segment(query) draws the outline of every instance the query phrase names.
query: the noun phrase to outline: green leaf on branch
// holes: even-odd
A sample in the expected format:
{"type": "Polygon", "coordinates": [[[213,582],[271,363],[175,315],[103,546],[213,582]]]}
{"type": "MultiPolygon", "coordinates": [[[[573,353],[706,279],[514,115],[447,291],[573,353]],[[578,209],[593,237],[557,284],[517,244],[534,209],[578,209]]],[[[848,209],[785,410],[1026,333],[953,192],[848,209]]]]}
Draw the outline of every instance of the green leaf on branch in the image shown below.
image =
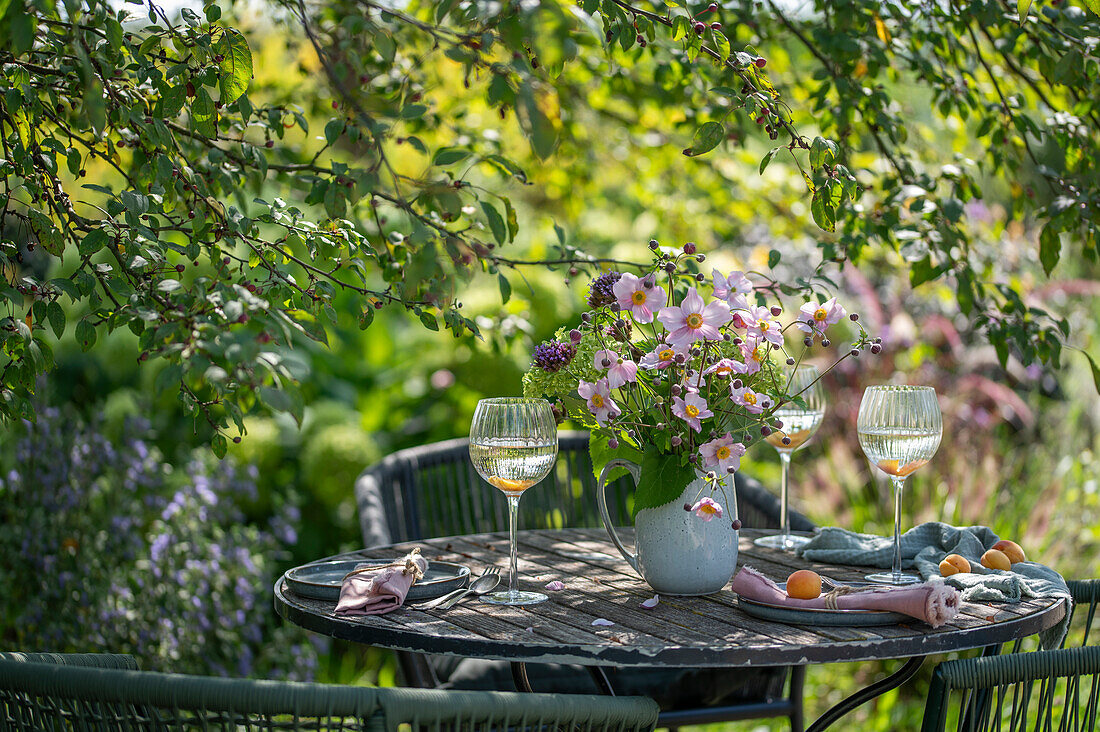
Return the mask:
{"type": "Polygon", "coordinates": [[[247,42],[242,34],[234,30],[227,30],[222,35],[216,47],[217,51],[223,57],[219,65],[219,79],[220,101],[224,104],[230,104],[247,91],[253,74],[253,58],[247,42]]]}
{"type": "Polygon", "coordinates": [[[31,228],[42,247],[53,256],[61,257],[64,247],[64,237],[48,216],[35,209],[29,211],[31,228]]]}
{"type": "Polygon", "coordinates": [[[822,165],[834,163],[839,152],[837,144],[833,141],[816,136],[811,145],[809,156],[810,163],[812,168],[820,168],[822,165]]]}
{"type": "Polygon", "coordinates": [[[1027,18],[1033,0],[1017,0],[1017,6],[1019,22],[1022,27],[1027,18]]]}
{"type": "Polygon", "coordinates": [[[191,105],[191,118],[196,132],[208,138],[215,138],[217,134],[217,113],[212,99],[205,88],[199,88],[191,105]]]}
{"type": "Polygon", "coordinates": [[[835,228],[835,209],[832,204],[829,188],[828,184],[817,188],[814,192],[811,203],[811,211],[814,221],[823,229],[827,231],[833,231],[835,228]]]}
{"type": "Polygon", "coordinates": [[[1100,393],[1100,367],[1092,355],[1087,352],[1082,351],[1088,360],[1094,382],[1094,387],[1099,395],[1100,393]]]}
{"type": "Polygon", "coordinates": [[[634,510],[635,514],[640,510],[662,506],[676,500],[695,477],[694,469],[690,465],[680,465],[680,455],[663,453],[655,447],[650,446],[644,449],[641,465],[641,475],[635,494],[634,510]]]}
{"type": "Polygon", "coordinates": [[[65,327],[65,317],[64,310],[60,304],[55,300],[50,302],[46,307],[46,316],[48,320],[56,338],[60,340],[63,335],[65,327]]]}
{"type": "Polygon", "coordinates": [[[489,203],[485,201],[480,201],[480,204],[494,237],[499,244],[506,244],[507,235],[507,231],[505,223],[499,212],[489,203]]]}
{"type": "Polygon", "coordinates": [[[530,86],[524,86],[519,96],[516,110],[523,130],[531,145],[532,149],[539,158],[546,159],[553,154],[559,144],[559,129],[560,123],[557,99],[551,92],[542,91],[537,92],[530,86]]]}
{"type": "Polygon", "coordinates": [[[714,29],[713,34],[714,41],[718,54],[724,59],[728,59],[731,53],[731,46],[727,37],[720,31],[714,29]]]}
{"type": "Polygon", "coordinates": [[[688,18],[684,16],[677,16],[673,22],[673,41],[678,41],[686,37],[691,30],[691,24],[688,18]]]}
{"type": "Polygon", "coordinates": [[[777,147],[768,152],[761,161],[758,173],[763,174],[776,154],[783,148],[781,147],[777,147]]]}
{"type": "Polygon", "coordinates": [[[506,304],[510,300],[512,289],[509,280],[502,274],[498,274],[498,281],[502,304],[506,304]]]}
{"type": "Polygon", "coordinates": [[[719,145],[725,136],[725,128],[719,122],[713,121],[708,121],[696,130],[691,148],[685,150],[685,153],[692,157],[704,154],[712,150],[719,145]]]}
{"type": "Polygon", "coordinates": [[[1061,242],[1059,231],[1048,222],[1041,231],[1040,236],[1040,260],[1046,275],[1049,276],[1059,261],[1061,254],[1061,242]]]}
{"type": "Polygon", "coordinates": [[[83,351],[87,351],[93,347],[96,341],[97,335],[94,326],[85,318],[77,321],[75,336],[78,343],[83,351]]]}
{"type": "Polygon", "coordinates": [[[227,441],[224,435],[217,433],[211,438],[211,450],[219,460],[220,459],[224,458],[227,452],[227,441]]]}
{"type": "Polygon", "coordinates": [[[181,112],[186,101],[186,89],[184,85],[178,85],[168,88],[161,97],[159,114],[167,118],[174,118],[181,112]]]}
{"type": "Polygon", "coordinates": [[[1100,16],[1100,0],[1084,0],[1085,5],[1089,11],[1096,15],[1100,16]]]}
{"type": "Polygon", "coordinates": [[[469,157],[471,151],[461,148],[443,148],[438,150],[433,159],[433,165],[445,166],[453,164],[461,161],[469,157]]]}

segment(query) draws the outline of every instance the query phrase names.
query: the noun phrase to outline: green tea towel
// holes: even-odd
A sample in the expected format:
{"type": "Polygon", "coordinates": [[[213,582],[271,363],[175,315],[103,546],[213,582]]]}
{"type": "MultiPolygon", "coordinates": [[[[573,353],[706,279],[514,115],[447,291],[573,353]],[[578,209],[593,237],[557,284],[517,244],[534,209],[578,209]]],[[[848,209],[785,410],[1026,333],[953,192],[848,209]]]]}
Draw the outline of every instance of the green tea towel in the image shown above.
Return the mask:
{"type": "MultiPolygon", "coordinates": [[[[980,564],[981,555],[1000,538],[985,526],[956,527],[940,522],[927,522],[906,531],[901,537],[902,566],[907,569],[915,569],[925,581],[940,578],[939,563],[948,554],[958,554],[970,561],[972,572],[946,577],[943,581],[959,590],[964,601],[1017,603],[1024,597],[1063,597],[1067,604],[1066,615],[1062,622],[1039,635],[1043,649],[1059,648],[1068,630],[1072,599],[1065,580],[1051,568],[1034,562],[1018,563],[1009,571],[987,569],[980,564]]],[[[893,560],[893,538],[862,534],[835,527],[827,527],[798,550],[798,554],[809,561],[884,568],[891,569],[893,560]]]]}

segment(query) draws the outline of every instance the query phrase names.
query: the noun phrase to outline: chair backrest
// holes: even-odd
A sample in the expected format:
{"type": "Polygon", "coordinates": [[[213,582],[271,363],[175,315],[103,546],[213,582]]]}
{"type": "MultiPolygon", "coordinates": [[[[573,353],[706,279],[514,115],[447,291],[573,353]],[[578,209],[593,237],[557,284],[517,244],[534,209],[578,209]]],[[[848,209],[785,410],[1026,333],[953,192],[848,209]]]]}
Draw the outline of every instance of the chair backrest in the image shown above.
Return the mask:
{"type": "Polygon", "coordinates": [[[1022,640],[1013,644],[1008,653],[944,662],[935,667],[926,705],[923,732],[941,732],[948,728],[967,731],[1002,730],[1006,732],[1025,732],[1029,730],[1057,730],[1061,732],[1092,732],[1097,729],[1097,717],[1100,706],[1100,646],[1088,646],[1090,638],[1095,641],[1100,629],[1094,629],[1100,604],[1100,579],[1067,581],[1073,601],[1070,629],[1064,642],[1065,648],[1054,651],[1019,652],[1023,646],[1022,640]],[[951,705],[953,692],[958,699],[957,705],[951,705]]]}
{"type": "Polygon", "coordinates": [[[942,732],[948,728],[968,732],[1028,732],[1032,731],[1092,732],[1096,729],[1100,694],[1100,646],[1087,647],[952,660],[939,665],[935,668],[924,715],[922,732],[942,732]],[[952,691],[960,698],[957,707],[950,704],[952,691]]]}
{"type": "Polygon", "coordinates": [[[395,731],[404,723],[416,730],[548,730],[575,725],[592,732],[630,732],[654,729],[658,709],[656,703],[646,698],[375,688],[216,678],[26,662],[0,659],[0,729],[9,730],[78,729],[103,730],[264,730],[395,731]]]}
{"type": "MultiPolygon", "coordinates": [[[[506,530],[508,523],[506,502],[480,478],[469,459],[467,438],[461,438],[399,451],[364,471],[356,482],[356,495],[365,547],[439,536],[506,530]]],[[[520,507],[520,525],[525,529],[601,526],[595,499],[596,483],[588,450],[588,432],[560,432],[558,458],[554,469],[544,481],[525,492],[520,507]]],[[[739,516],[745,527],[774,528],[779,527],[779,502],[755,480],[738,473],[736,477],[739,516]]],[[[633,485],[627,476],[614,481],[608,488],[608,504],[617,525],[630,525],[633,485]]],[[[815,526],[803,516],[792,512],[791,521],[794,530],[811,530],[815,526]]]]}

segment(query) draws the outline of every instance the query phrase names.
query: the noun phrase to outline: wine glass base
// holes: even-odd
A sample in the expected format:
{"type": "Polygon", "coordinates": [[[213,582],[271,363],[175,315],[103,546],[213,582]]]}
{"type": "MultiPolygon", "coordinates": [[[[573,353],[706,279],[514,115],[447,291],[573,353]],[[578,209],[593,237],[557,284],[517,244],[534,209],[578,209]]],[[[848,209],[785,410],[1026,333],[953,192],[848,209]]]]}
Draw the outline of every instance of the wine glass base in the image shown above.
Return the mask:
{"type": "Polygon", "coordinates": [[[866,575],[865,579],[871,582],[892,585],[904,585],[915,584],[921,582],[920,578],[913,575],[905,574],[900,574],[896,575],[891,572],[884,572],[882,573],[874,573],[866,575]]]}
{"type": "Polygon", "coordinates": [[[754,540],[755,545],[763,547],[788,551],[792,551],[808,543],[810,539],[806,537],[793,535],[785,535],[779,534],[759,537],[754,540]]]}
{"type": "Polygon", "coordinates": [[[518,591],[513,592],[505,591],[501,591],[487,594],[481,597],[481,601],[489,604],[513,606],[524,606],[537,604],[547,600],[548,596],[542,593],[518,591]]]}

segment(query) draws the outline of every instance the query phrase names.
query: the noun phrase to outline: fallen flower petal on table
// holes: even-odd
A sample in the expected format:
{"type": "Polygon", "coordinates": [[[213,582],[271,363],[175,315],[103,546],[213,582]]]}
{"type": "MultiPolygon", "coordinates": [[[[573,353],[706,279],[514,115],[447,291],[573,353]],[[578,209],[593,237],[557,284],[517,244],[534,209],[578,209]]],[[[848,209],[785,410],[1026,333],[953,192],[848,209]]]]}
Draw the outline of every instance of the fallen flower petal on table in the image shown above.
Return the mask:
{"type": "Polygon", "coordinates": [[[650,599],[646,600],[640,603],[641,607],[648,609],[651,609],[655,607],[659,604],[659,595],[655,595],[650,599]]]}
{"type": "Polygon", "coordinates": [[[545,585],[545,589],[552,591],[559,591],[565,588],[564,582],[554,580],[545,585]]]}
{"type": "Polygon", "coordinates": [[[602,618],[598,618],[593,620],[591,624],[593,626],[613,626],[614,622],[602,618]]]}

